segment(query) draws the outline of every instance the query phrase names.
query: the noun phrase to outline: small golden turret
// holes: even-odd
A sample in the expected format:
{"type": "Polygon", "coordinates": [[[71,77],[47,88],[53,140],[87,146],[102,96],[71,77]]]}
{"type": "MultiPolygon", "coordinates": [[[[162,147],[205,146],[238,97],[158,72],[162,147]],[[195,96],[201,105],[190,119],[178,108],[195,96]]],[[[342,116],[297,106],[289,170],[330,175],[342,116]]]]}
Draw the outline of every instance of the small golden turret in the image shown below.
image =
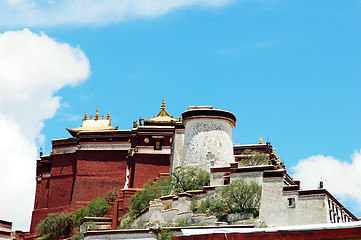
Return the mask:
{"type": "Polygon", "coordinates": [[[163,110],[165,110],[165,101],[166,100],[162,99],[162,103],[161,108],[163,110]]]}
{"type": "Polygon", "coordinates": [[[262,135],[260,134],[259,144],[263,144],[262,135]]]}
{"type": "Polygon", "coordinates": [[[96,108],[95,120],[98,120],[99,118],[98,108],[96,108]]]}
{"type": "Polygon", "coordinates": [[[88,116],[87,118],[87,112],[85,112],[84,116],[83,121],[87,120],[88,116]]]}

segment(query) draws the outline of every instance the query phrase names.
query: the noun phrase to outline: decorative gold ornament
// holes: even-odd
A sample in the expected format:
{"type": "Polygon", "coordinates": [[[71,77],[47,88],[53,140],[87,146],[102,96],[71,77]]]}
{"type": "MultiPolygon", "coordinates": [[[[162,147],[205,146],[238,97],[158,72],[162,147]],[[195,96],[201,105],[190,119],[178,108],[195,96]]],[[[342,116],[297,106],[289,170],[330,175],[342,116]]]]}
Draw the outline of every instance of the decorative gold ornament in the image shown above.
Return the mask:
{"type": "Polygon", "coordinates": [[[150,139],[149,141],[149,138],[145,138],[144,141],[145,143],[149,143],[150,139]]]}
{"type": "Polygon", "coordinates": [[[169,142],[172,143],[173,139],[171,138],[170,137],[169,142]]]}

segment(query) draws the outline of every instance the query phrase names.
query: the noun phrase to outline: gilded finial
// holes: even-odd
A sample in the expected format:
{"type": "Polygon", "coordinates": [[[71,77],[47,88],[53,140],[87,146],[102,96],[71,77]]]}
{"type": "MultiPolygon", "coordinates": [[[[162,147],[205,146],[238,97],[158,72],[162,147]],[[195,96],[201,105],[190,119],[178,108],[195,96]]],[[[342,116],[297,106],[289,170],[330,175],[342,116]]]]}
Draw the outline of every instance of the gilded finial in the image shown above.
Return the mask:
{"type": "Polygon", "coordinates": [[[280,164],[280,158],[281,157],[277,156],[277,164],[280,164]]]}
{"type": "Polygon", "coordinates": [[[100,119],[99,118],[98,108],[96,109],[95,120],[96,120],[100,119]]]}
{"type": "Polygon", "coordinates": [[[110,119],[110,114],[109,109],[107,113],[107,118],[105,119],[110,120],[111,118],[110,119]]]}
{"type": "Polygon", "coordinates": [[[272,151],[273,155],[276,155],[276,149],[274,147],[272,151]]]}
{"type": "Polygon", "coordinates": [[[260,134],[259,144],[263,144],[262,135],[260,134]]]}
{"type": "Polygon", "coordinates": [[[83,121],[87,120],[88,116],[87,118],[87,112],[85,112],[84,116],[83,121]]]}
{"type": "Polygon", "coordinates": [[[165,109],[165,102],[163,98],[162,101],[161,109],[165,109]]]}

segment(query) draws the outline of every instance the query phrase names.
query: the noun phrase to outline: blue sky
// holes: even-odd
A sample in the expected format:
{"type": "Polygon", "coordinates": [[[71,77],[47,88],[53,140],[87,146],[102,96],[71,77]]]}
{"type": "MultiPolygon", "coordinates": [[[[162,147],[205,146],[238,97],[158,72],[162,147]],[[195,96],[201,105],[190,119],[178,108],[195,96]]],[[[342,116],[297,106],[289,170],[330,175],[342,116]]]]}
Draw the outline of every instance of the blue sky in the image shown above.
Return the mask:
{"type": "MultiPolygon", "coordinates": [[[[71,137],[64,128],[78,127],[85,111],[93,116],[96,108],[104,115],[110,110],[113,125],[123,129],[129,129],[138,117],[150,118],[157,113],[164,97],[168,112],[177,117],[191,105],[208,105],[233,112],[237,118],[237,126],[234,132],[234,142],[240,144],[258,143],[260,133],[274,146],[290,172],[301,179],[305,187],[316,187],[321,177],[327,180],[325,186],[359,217],[361,213],[361,196],[351,192],[361,190],[358,177],[361,173],[359,168],[361,143],[361,80],[361,5],[359,1],[211,1],[193,1],[150,14],[135,12],[121,15],[110,11],[109,18],[100,14],[93,18],[81,12],[73,19],[67,15],[70,20],[62,22],[63,7],[51,8],[58,21],[44,14],[39,17],[11,22],[11,15],[0,26],[1,33],[27,28],[34,34],[44,34],[59,43],[64,43],[80,48],[91,64],[89,77],[70,86],[66,84],[54,90],[53,94],[61,97],[60,106],[55,108],[55,113],[41,119],[44,126],[36,139],[38,149],[41,145],[48,154],[51,149],[51,139],[71,137]],[[345,190],[340,190],[347,183],[344,176],[352,176],[355,184],[345,190]],[[346,168],[342,169],[329,169],[330,161],[346,168]],[[309,172],[309,168],[326,170],[321,174],[309,172]],[[332,183],[344,184],[335,188],[332,183]]],[[[5,11],[20,14],[16,9],[17,5],[36,1],[0,1],[0,6],[9,6],[5,11]]],[[[50,6],[40,6],[43,11],[48,10],[50,6]]],[[[32,14],[36,16],[38,12],[34,10],[32,14]]]]}
{"type": "Polygon", "coordinates": [[[214,9],[206,9],[197,7],[178,10],[156,18],[131,20],[101,27],[97,26],[51,28],[34,30],[41,31],[61,42],[66,42],[73,46],[79,45],[90,60],[91,77],[78,87],[61,89],[58,93],[69,106],[59,110],[53,119],[47,121],[43,131],[49,139],[68,136],[63,127],[79,126],[84,110],[93,113],[97,107],[105,114],[109,108],[113,117],[113,123],[123,129],[131,127],[132,121],[140,117],[151,117],[158,112],[163,97],[166,101],[167,108],[172,115],[180,115],[190,105],[210,105],[233,112],[238,118],[235,134],[240,144],[257,142],[260,132],[273,143],[288,166],[309,155],[322,154],[347,159],[352,152],[360,146],[359,136],[361,131],[360,106],[360,52],[360,6],[356,1],[340,4],[332,3],[306,6],[302,1],[288,2],[238,2],[214,9]],[[78,119],[70,121],[62,114],[79,115],[78,119]]]}

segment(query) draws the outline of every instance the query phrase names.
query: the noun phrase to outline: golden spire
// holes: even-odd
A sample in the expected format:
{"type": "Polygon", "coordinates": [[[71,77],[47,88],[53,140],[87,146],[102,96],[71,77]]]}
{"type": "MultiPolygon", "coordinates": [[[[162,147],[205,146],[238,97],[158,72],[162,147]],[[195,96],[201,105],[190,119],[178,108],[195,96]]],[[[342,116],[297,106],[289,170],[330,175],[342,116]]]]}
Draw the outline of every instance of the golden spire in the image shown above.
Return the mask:
{"type": "Polygon", "coordinates": [[[98,108],[96,108],[95,120],[98,120],[99,118],[98,108]]]}
{"type": "Polygon", "coordinates": [[[162,103],[161,108],[163,110],[165,110],[165,103],[164,99],[162,99],[162,103]]]}
{"type": "Polygon", "coordinates": [[[262,135],[260,134],[259,144],[263,144],[262,135]]]}
{"type": "Polygon", "coordinates": [[[108,109],[107,116],[107,120],[108,120],[112,119],[110,117],[110,113],[108,109]]]}
{"type": "Polygon", "coordinates": [[[86,111],[83,119],[83,121],[87,120],[87,113],[86,111]]]}

